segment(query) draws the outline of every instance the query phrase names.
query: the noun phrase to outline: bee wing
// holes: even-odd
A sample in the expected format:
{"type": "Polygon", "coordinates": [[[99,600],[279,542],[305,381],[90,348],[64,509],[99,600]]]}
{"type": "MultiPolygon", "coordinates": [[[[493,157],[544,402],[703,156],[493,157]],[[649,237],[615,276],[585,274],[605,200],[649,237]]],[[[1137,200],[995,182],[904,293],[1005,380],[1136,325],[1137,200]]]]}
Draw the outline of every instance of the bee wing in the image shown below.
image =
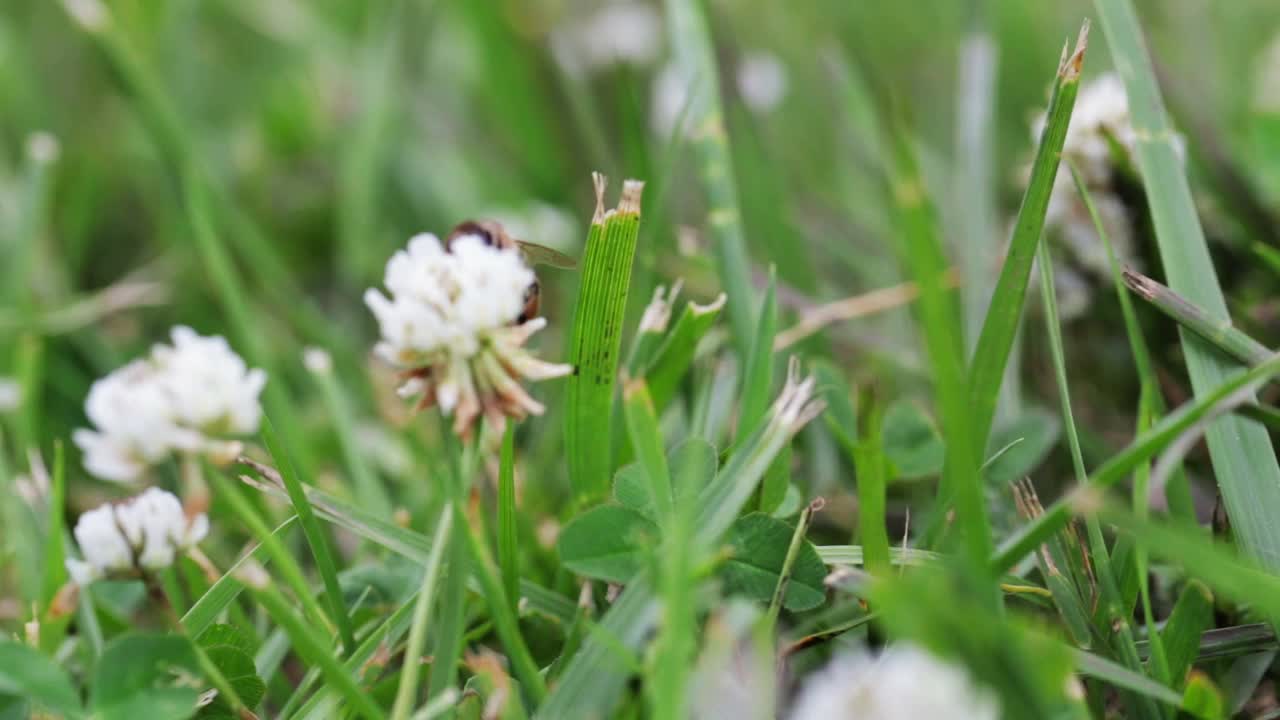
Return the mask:
{"type": "Polygon", "coordinates": [[[515,243],[527,262],[532,265],[546,265],[563,269],[575,269],[577,264],[576,259],[548,247],[524,241],[516,240],[515,243]]]}

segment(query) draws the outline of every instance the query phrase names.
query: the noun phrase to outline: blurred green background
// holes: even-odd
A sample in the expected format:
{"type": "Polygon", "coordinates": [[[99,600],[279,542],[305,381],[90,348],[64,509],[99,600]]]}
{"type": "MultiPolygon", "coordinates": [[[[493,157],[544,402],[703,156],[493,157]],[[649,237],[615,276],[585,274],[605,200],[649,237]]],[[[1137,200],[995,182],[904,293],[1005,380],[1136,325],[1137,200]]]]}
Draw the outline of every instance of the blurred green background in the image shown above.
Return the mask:
{"type": "MultiPolygon", "coordinates": [[[[0,26],[0,375],[15,377],[32,393],[9,420],[15,451],[35,444],[46,451],[83,421],[82,402],[90,383],[184,322],[204,333],[227,332],[236,347],[267,368],[322,455],[332,441],[300,356],[303,346],[325,346],[365,413],[399,417],[366,361],[376,330],[359,294],[379,281],[386,258],[418,230],[441,233],[470,216],[497,216],[528,240],[577,253],[592,209],[590,170],[649,181],[631,306],[637,315],[656,285],[684,276],[688,296],[706,301],[721,289],[706,251],[703,191],[679,128],[682,87],[662,80],[668,45],[660,5],[640,3],[287,0],[112,0],[108,27],[96,29],[92,0],[3,0],[0,26]],[[231,277],[197,240],[204,221],[226,251],[231,277]],[[257,338],[237,337],[232,283],[257,338]],[[205,196],[193,198],[183,179],[194,167],[208,179],[205,196]]],[[[1033,149],[1028,120],[1041,108],[1064,41],[1093,10],[1089,2],[914,0],[907,2],[709,3],[745,228],[759,280],[776,264],[784,328],[814,304],[894,285],[899,277],[868,121],[897,108],[919,140],[930,186],[958,258],[995,257],[1020,196],[1020,171],[1033,149]],[[973,65],[960,60],[976,34],[988,33],[996,62],[991,95],[957,92],[973,65]],[[963,230],[977,205],[994,233],[977,252],[963,230]],[[985,105],[993,122],[975,125],[992,144],[975,146],[962,118],[985,105]]],[[[1280,206],[1280,11],[1274,0],[1152,0],[1138,5],[1176,120],[1190,138],[1191,171],[1239,321],[1264,342],[1276,337],[1273,275],[1259,269],[1253,243],[1275,243],[1280,230],[1266,224],[1280,206]]],[[[1090,443],[1106,445],[1106,432],[1129,433],[1134,384],[1114,296],[1105,287],[1069,331],[1068,351],[1088,361],[1072,381],[1090,443]]],[[[829,354],[857,382],[909,391],[925,381],[904,310],[842,324],[805,344],[810,354],[829,354]]],[[[576,281],[572,272],[543,272],[551,329],[540,343],[558,358],[576,281]]],[[[1052,392],[1045,356],[1032,343],[1024,366],[1029,404],[1052,392]]],[[[526,430],[549,463],[556,452],[557,418],[526,430]]],[[[1111,68],[1104,39],[1095,31],[1085,78],[1111,68]]],[[[832,452],[827,462],[797,475],[819,485],[835,483],[832,452]]],[[[1169,328],[1160,360],[1179,363],[1169,328]]]]}

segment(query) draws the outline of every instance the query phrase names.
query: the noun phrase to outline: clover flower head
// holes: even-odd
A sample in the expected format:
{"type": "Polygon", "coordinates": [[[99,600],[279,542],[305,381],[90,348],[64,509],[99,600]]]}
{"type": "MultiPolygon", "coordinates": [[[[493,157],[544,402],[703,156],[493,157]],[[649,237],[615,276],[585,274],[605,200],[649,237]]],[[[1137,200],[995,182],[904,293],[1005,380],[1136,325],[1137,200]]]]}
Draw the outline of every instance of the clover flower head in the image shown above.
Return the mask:
{"type": "Polygon", "coordinates": [[[860,652],[837,657],[823,669],[815,673],[802,688],[790,716],[790,720],[914,720],[918,718],[950,718],[954,720],[996,720],[999,716],[998,705],[990,693],[974,685],[963,669],[942,661],[924,650],[912,645],[895,645],[876,655],[860,652]]]}
{"type": "Polygon", "coordinates": [[[146,358],[137,359],[94,382],[86,400],[86,413],[94,429],[78,429],[72,437],[83,452],[86,470],[102,479],[125,483],[137,480],[149,467],[174,453],[206,453],[216,459],[235,454],[225,436],[255,433],[262,413],[258,398],[267,380],[263,370],[250,370],[221,337],[203,337],[186,327],[175,327],[171,334],[173,345],[158,344],[146,358]]]}
{"type": "Polygon", "coordinates": [[[178,326],[171,331],[172,345],[158,344],[152,351],[152,363],[158,367],[158,379],[171,402],[178,421],[183,425],[211,435],[233,434],[237,435],[250,434],[257,431],[262,413],[259,398],[267,379],[264,370],[248,368],[244,360],[231,349],[225,338],[218,336],[202,337],[188,327],[178,326]]]}
{"type": "Polygon", "coordinates": [[[769,112],[776,108],[785,97],[788,87],[788,79],[787,68],[777,56],[766,52],[757,52],[746,55],[739,61],[735,75],[737,89],[745,105],[753,111],[762,114],[769,112]]]}
{"type": "Polygon", "coordinates": [[[207,516],[200,514],[188,517],[176,495],[157,488],[150,488],[139,495],[117,504],[107,503],[81,515],[74,529],[74,535],[84,560],[68,559],[66,565],[73,582],[81,587],[104,577],[125,575],[139,571],[154,571],[172,565],[178,555],[191,549],[207,535],[209,526],[207,516]]]}
{"type": "Polygon", "coordinates": [[[647,3],[623,0],[604,4],[594,11],[562,24],[551,36],[551,53],[564,70],[576,76],[606,71],[616,65],[625,64],[644,67],[655,61],[662,48],[662,21],[656,9],[647,3]]]}
{"type": "Polygon", "coordinates": [[[503,427],[506,417],[522,418],[529,414],[540,414],[544,409],[521,387],[520,379],[539,380],[568,374],[570,366],[541,362],[523,347],[530,336],[546,325],[540,317],[516,324],[526,304],[526,295],[536,279],[515,248],[497,248],[478,235],[456,236],[447,248],[435,235],[421,234],[411,239],[406,249],[396,252],[388,262],[384,280],[389,296],[377,289],[366,290],[365,301],[378,322],[383,339],[374,347],[377,356],[406,372],[406,381],[398,391],[405,397],[420,396],[419,408],[438,404],[443,412],[454,417],[454,431],[466,437],[482,413],[496,429],[503,427]]]}
{"type": "Polygon", "coordinates": [[[0,376],[0,413],[12,412],[20,407],[22,398],[22,389],[20,383],[15,379],[10,377],[0,376]]]}

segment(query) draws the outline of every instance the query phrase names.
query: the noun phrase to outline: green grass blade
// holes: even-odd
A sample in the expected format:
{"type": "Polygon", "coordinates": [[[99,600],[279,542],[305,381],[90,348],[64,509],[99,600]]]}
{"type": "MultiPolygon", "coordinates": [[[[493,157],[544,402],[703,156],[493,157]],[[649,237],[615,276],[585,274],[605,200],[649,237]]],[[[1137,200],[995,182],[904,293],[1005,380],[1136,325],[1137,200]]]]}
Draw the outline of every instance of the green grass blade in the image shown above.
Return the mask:
{"type": "Polygon", "coordinates": [[[300,566],[278,536],[270,529],[254,507],[242,494],[240,488],[218,472],[209,473],[213,488],[219,498],[228,503],[240,520],[257,539],[304,609],[308,620],[315,632],[322,633],[332,628],[332,624],[316,601],[300,566]]]}
{"type": "Polygon", "coordinates": [[[1095,654],[1081,650],[1075,650],[1076,667],[1084,675],[1096,678],[1114,686],[1175,707],[1180,707],[1182,702],[1181,695],[1167,687],[1148,678],[1140,673],[1095,654]]]}
{"type": "Polygon", "coordinates": [[[859,530],[866,569],[870,573],[878,576],[887,573],[890,567],[890,544],[886,522],[886,494],[890,471],[888,459],[883,446],[882,424],[883,412],[881,407],[877,404],[869,408],[862,424],[862,435],[852,449],[856,475],[859,516],[859,530]]]}
{"type": "MultiPolygon", "coordinates": [[[[1172,289],[1219,320],[1228,319],[1226,303],[1215,272],[1177,146],[1177,135],[1171,128],[1132,3],[1128,0],[1096,0],[1096,5],[1107,40],[1128,94],[1136,140],[1137,165],[1145,181],[1145,188],[1166,277],[1172,289]]],[[[1266,429],[1245,419],[1227,415],[1211,424],[1205,435],[1220,490],[1235,531],[1245,551],[1273,570],[1280,569],[1280,525],[1273,521],[1280,513],[1280,467],[1266,429]]],[[[1228,377],[1236,364],[1222,357],[1202,339],[1183,332],[1183,349],[1195,395],[1200,398],[1213,391],[1228,377]]]]}
{"type": "Polygon", "coordinates": [[[980,567],[991,552],[992,543],[979,467],[979,448],[985,444],[985,438],[974,439],[963,356],[963,340],[960,335],[960,315],[953,292],[947,288],[945,278],[949,266],[913,150],[905,136],[898,135],[895,140],[896,162],[892,188],[902,239],[900,252],[919,289],[919,297],[914,307],[933,374],[933,381],[944,435],[947,439],[944,479],[940,494],[944,500],[950,495],[956,498],[959,522],[967,549],[976,567],[980,567]]]}
{"type": "MultiPolygon", "coordinates": [[[[342,500],[308,485],[304,489],[312,506],[321,518],[411,560],[421,563],[427,562],[431,551],[431,540],[422,534],[376,517],[342,500]]],[[[527,601],[529,609],[566,624],[572,621],[575,610],[571,601],[530,580],[521,578],[519,588],[522,598],[527,601]]],[[[277,481],[270,480],[273,473],[268,473],[266,484],[242,476],[241,479],[260,490],[284,497],[288,495],[277,481]]],[[[471,584],[471,588],[479,593],[480,588],[478,584],[471,584]]],[[[269,468],[260,467],[258,472],[269,472],[269,468]]]]}
{"type": "Polygon", "coordinates": [[[370,23],[369,37],[361,49],[359,80],[354,86],[359,96],[355,104],[359,111],[349,134],[351,140],[343,143],[338,173],[336,275],[355,288],[367,280],[370,271],[375,271],[379,253],[377,210],[381,187],[380,172],[387,166],[394,136],[389,127],[402,98],[395,90],[396,69],[404,31],[403,2],[386,3],[379,16],[370,23]]]}
{"type": "Polygon", "coordinates": [[[422,669],[419,660],[425,647],[427,627],[438,581],[447,540],[451,531],[453,514],[451,508],[444,508],[437,524],[431,553],[424,568],[423,578],[414,607],[413,618],[405,651],[400,680],[391,714],[391,720],[406,720],[412,710],[422,669]]]}
{"type": "Polygon", "coordinates": [[[1019,211],[1012,238],[970,365],[968,389],[973,410],[973,437],[978,453],[983,451],[990,432],[1006,366],[1020,322],[1032,263],[1042,234],[1045,216],[1059,166],[1059,161],[1076,96],[1087,42],[1088,25],[1086,21],[1073,52],[1064,58],[1058,70],[1047,113],[1047,121],[1033,162],[1030,181],[1019,211]]]}
{"type": "MultiPolygon", "coordinates": [[[[235,576],[236,572],[248,562],[268,563],[268,550],[260,542],[253,550],[238,560],[200,597],[192,605],[182,617],[180,623],[191,637],[197,637],[209,626],[214,623],[218,616],[243,591],[243,586],[235,576]]],[[[295,514],[279,525],[271,534],[281,539],[297,522],[298,518],[295,514]]]]}
{"type": "Polygon", "coordinates": [[[649,575],[643,571],[629,582],[622,594],[603,616],[581,648],[569,662],[559,680],[535,715],[536,720],[559,720],[565,718],[609,717],[632,672],[631,664],[618,651],[619,647],[631,649],[641,647],[658,621],[659,607],[649,575]]]}
{"type": "MultiPolygon", "coordinates": [[[[1105,488],[1121,481],[1138,466],[1152,457],[1171,442],[1243,388],[1257,385],[1280,373],[1280,355],[1248,371],[1234,374],[1210,392],[1199,396],[1163,419],[1147,432],[1141,434],[1124,450],[1114,456],[1093,472],[1087,485],[1088,489],[1105,488]]],[[[1043,514],[1005,540],[992,559],[994,571],[1002,573],[1032,551],[1050,535],[1065,524],[1071,516],[1070,497],[1054,502],[1043,514]]]]}
{"type": "Polygon", "coordinates": [[[1140,519],[1130,512],[1114,507],[1105,507],[1098,513],[1102,519],[1118,528],[1144,537],[1152,554],[1162,557],[1169,562],[1182,567],[1227,599],[1251,605],[1254,610],[1269,620],[1274,627],[1280,619],[1280,578],[1248,556],[1242,556],[1228,546],[1218,542],[1207,542],[1199,527],[1140,519]]]}
{"type": "Polygon", "coordinates": [[[515,604],[506,598],[493,561],[474,525],[467,523],[460,504],[454,504],[455,522],[467,525],[466,540],[475,574],[481,585],[482,594],[488,605],[490,619],[498,636],[504,647],[516,677],[534,703],[541,703],[548,691],[544,680],[520,631],[518,619],[513,609],[515,604]]]}
{"type": "Polygon", "coordinates": [[[607,495],[612,470],[609,443],[600,440],[611,437],[610,424],[624,318],[640,221],[642,182],[626,180],[617,209],[604,211],[604,177],[596,173],[595,178],[597,205],[588,236],[571,337],[570,361],[575,370],[567,385],[565,440],[571,483],[578,498],[600,499],[607,495]]]}
{"type": "Polygon", "coordinates": [[[1191,580],[1184,587],[1160,635],[1160,642],[1166,654],[1167,670],[1172,683],[1179,688],[1184,687],[1187,674],[1200,652],[1202,634],[1213,626],[1213,596],[1207,587],[1198,581],[1191,580]]]}
{"type": "Polygon", "coordinates": [[[454,522],[449,545],[449,557],[439,610],[433,619],[432,663],[428,686],[428,696],[433,697],[454,688],[457,683],[457,665],[462,653],[463,637],[466,627],[465,604],[468,581],[471,577],[471,566],[467,544],[465,523],[454,522]]]}
{"type": "Polygon", "coordinates": [[[304,350],[304,363],[308,357],[307,353],[323,353],[326,362],[314,361],[309,367],[319,386],[344,460],[354,485],[354,495],[367,510],[380,517],[389,518],[393,511],[393,504],[386,488],[376,474],[360,448],[355,429],[356,417],[351,398],[346,388],[333,371],[331,359],[326,351],[315,349],[304,350]]]}
{"type": "Polygon", "coordinates": [[[327,682],[340,692],[354,713],[369,720],[380,720],[385,716],[360,686],[351,671],[342,665],[327,644],[318,642],[312,629],[308,627],[306,621],[292,610],[283,594],[270,581],[260,566],[251,564],[240,570],[240,579],[269,614],[287,633],[295,649],[305,661],[320,668],[327,682]]]}
{"type": "Polygon", "coordinates": [[[970,351],[976,345],[978,334],[990,300],[990,272],[998,265],[1001,234],[997,227],[994,173],[996,84],[998,58],[995,43],[986,27],[988,12],[977,8],[970,28],[960,48],[957,67],[956,120],[956,180],[954,185],[960,230],[962,289],[967,347],[970,351]]]}
{"type": "Polygon", "coordinates": [[[1234,327],[1229,318],[1223,319],[1216,318],[1202,308],[1155,280],[1130,269],[1123,271],[1124,283],[1136,294],[1178,323],[1229,356],[1249,365],[1255,365],[1269,358],[1272,353],[1268,348],[1245,333],[1234,327]]]}
{"type": "Polygon", "coordinates": [[[668,36],[674,62],[681,76],[689,82],[687,125],[691,131],[691,141],[707,196],[707,222],[713,241],[717,271],[728,298],[728,310],[733,341],[739,357],[746,358],[750,350],[756,305],[733,165],[720,97],[719,72],[709,27],[702,3],[697,0],[664,0],[668,36]]]}
{"type": "Polygon", "coordinates": [[[660,347],[656,351],[653,359],[642,373],[649,386],[656,410],[660,413],[675,395],[679,384],[690,368],[699,342],[716,323],[727,297],[722,293],[715,301],[706,305],[688,302],[660,347]]]}
{"type": "Polygon", "coordinates": [[[338,579],[336,567],[328,540],[318,521],[294,468],[291,454],[276,432],[269,418],[263,418],[262,436],[266,446],[276,463],[283,484],[289,496],[310,547],[323,583],[331,615],[342,640],[344,651],[349,652],[355,647],[354,634],[351,621],[338,579]]]}
{"type": "Polygon", "coordinates": [[[750,353],[747,357],[739,396],[741,403],[738,420],[739,439],[744,438],[757,428],[767,409],[770,400],[773,375],[773,344],[777,326],[776,283],[775,271],[770,267],[769,280],[759,312],[753,335],[750,353]]]}
{"type": "Polygon", "coordinates": [[[498,560],[503,581],[503,588],[509,600],[514,603],[518,602],[519,593],[520,560],[519,553],[515,477],[515,423],[508,423],[504,433],[500,454],[498,489],[498,560]]]}
{"type": "Polygon", "coordinates": [[[670,472],[663,444],[663,439],[651,398],[643,379],[633,379],[624,388],[624,411],[631,444],[647,481],[650,501],[662,528],[670,531],[676,511],[670,472]]]}
{"type": "MultiPolygon", "coordinates": [[[[1131,297],[1125,288],[1123,273],[1107,231],[1085,182],[1074,164],[1067,161],[1077,193],[1086,207],[1095,230],[1105,249],[1115,290],[1119,303],[1143,397],[1151,403],[1154,415],[1162,416],[1168,411],[1163,397],[1159,392],[1158,380],[1146,341],[1136,315],[1131,297]]],[[[1171,478],[1166,490],[1171,514],[1187,521],[1195,519],[1195,508],[1191,497],[1189,480],[1180,466],[1171,478]]]]}
{"type": "Polygon", "coordinates": [[[63,443],[57,442],[54,449],[54,459],[49,500],[48,517],[44,547],[44,567],[41,594],[41,607],[47,607],[68,578],[65,566],[65,546],[64,542],[66,502],[66,463],[63,443]]]}

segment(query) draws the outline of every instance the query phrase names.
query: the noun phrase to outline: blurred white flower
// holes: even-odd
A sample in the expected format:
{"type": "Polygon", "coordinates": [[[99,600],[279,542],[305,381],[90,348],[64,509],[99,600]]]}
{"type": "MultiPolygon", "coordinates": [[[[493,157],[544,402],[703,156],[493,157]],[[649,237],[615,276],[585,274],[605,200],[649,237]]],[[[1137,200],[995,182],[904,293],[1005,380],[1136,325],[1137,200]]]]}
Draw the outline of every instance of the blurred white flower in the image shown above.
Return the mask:
{"type": "Polygon", "coordinates": [[[187,516],[178,498],[171,493],[152,487],[139,495],[118,504],[109,503],[82,514],[76,523],[74,535],[84,560],[68,559],[65,564],[73,582],[82,586],[104,577],[125,574],[140,570],[158,570],[172,565],[177,555],[191,549],[207,535],[209,525],[206,514],[187,516]]]}
{"type": "Polygon", "coordinates": [[[27,156],[34,162],[41,165],[47,165],[56,161],[60,153],[60,146],[56,137],[50,133],[43,131],[37,131],[28,136],[26,144],[27,156]]]}
{"type": "Polygon", "coordinates": [[[438,403],[444,413],[454,416],[454,432],[467,437],[476,419],[483,413],[495,430],[501,428],[507,415],[519,419],[529,414],[539,414],[544,410],[520,385],[519,378],[536,380],[566,375],[572,368],[540,361],[523,348],[525,341],[546,324],[540,317],[514,326],[524,307],[526,295],[535,278],[515,248],[499,249],[477,235],[457,237],[448,249],[432,234],[421,234],[411,239],[407,250],[398,251],[388,262],[384,282],[392,297],[369,288],[363,297],[379,323],[382,339],[374,348],[377,356],[406,371],[407,380],[398,391],[403,396],[421,396],[420,408],[438,403]]]}
{"type": "Polygon", "coordinates": [[[769,53],[753,53],[745,56],[739,61],[736,74],[737,89],[745,105],[755,112],[763,114],[776,108],[785,97],[788,87],[788,77],[786,68],[777,56],[769,53]]]}
{"type": "Polygon", "coordinates": [[[622,63],[643,66],[653,63],[662,49],[662,22],[657,10],[647,3],[623,1],[606,4],[589,14],[564,24],[553,33],[551,38],[552,52],[558,63],[568,72],[578,75],[588,72],[600,71],[622,63]]]}
{"type": "Polygon", "coordinates": [[[326,374],[332,371],[332,359],[330,354],[326,350],[316,347],[308,347],[303,349],[303,366],[310,372],[317,375],[326,374]]]}
{"type": "Polygon", "coordinates": [[[267,380],[264,371],[248,369],[243,360],[232,351],[221,336],[201,337],[189,328],[179,326],[172,330],[173,345],[157,344],[147,358],[135,360],[93,383],[86,401],[86,413],[95,430],[78,429],[72,438],[84,453],[85,469],[99,478],[119,482],[136,481],[149,467],[176,452],[206,452],[214,461],[227,459],[238,445],[226,442],[224,436],[255,433],[262,413],[258,398],[267,380]]]}
{"type": "Polygon", "coordinates": [[[1280,114],[1280,33],[1264,49],[1260,54],[1256,65],[1253,104],[1254,108],[1261,112],[1280,114]]]}
{"type": "Polygon", "coordinates": [[[683,122],[683,133],[688,134],[690,130],[687,116],[691,113],[688,109],[692,99],[692,84],[686,73],[676,63],[668,63],[659,70],[653,78],[650,102],[650,126],[654,133],[662,138],[667,138],[677,131],[677,123],[683,122]]]}
{"type": "Polygon", "coordinates": [[[22,389],[20,383],[15,379],[10,377],[0,376],[0,413],[11,412],[17,410],[21,404],[22,396],[22,389]]]}
{"type": "Polygon", "coordinates": [[[790,716],[790,720],[917,720],[921,718],[947,718],[951,720],[996,720],[999,716],[998,704],[990,693],[974,685],[962,669],[942,661],[920,648],[909,645],[894,645],[873,656],[863,651],[835,658],[823,669],[811,676],[802,688],[790,716]]]}
{"type": "Polygon", "coordinates": [[[266,383],[266,373],[260,369],[249,369],[243,359],[235,353],[222,336],[201,337],[188,327],[178,326],[171,331],[172,346],[160,344],[153,348],[151,360],[158,370],[158,378],[172,405],[178,421],[207,435],[250,434],[257,431],[261,416],[259,397],[266,383]]]}

